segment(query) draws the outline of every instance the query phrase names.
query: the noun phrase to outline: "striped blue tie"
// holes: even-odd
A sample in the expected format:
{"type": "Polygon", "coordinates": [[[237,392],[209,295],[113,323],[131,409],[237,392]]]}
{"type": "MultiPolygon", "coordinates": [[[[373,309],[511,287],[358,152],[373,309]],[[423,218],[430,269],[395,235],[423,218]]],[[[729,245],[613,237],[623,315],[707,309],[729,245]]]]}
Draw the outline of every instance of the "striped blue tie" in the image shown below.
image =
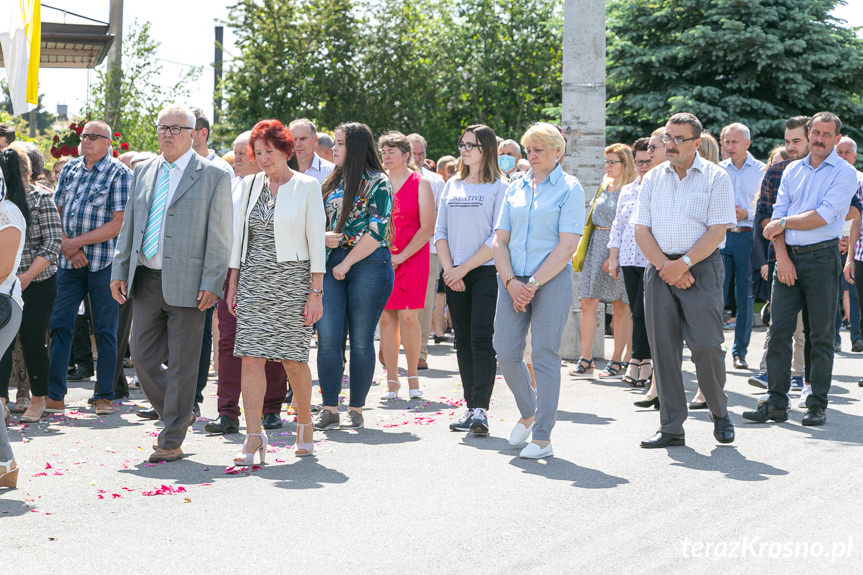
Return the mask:
{"type": "Polygon", "coordinates": [[[164,211],[166,206],[169,187],[170,171],[175,165],[166,162],[162,162],[161,166],[164,170],[161,174],[155,192],[149,212],[142,245],[143,252],[146,258],[150,259],[157,253],[158,249],[164,211]]]}

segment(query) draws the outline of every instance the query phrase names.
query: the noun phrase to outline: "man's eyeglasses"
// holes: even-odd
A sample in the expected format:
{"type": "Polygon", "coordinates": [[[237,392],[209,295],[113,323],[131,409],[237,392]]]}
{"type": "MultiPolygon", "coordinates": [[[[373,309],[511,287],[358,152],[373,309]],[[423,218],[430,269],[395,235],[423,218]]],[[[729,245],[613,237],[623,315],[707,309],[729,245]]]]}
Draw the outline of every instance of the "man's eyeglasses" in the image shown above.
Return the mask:
{"type": "Polygon", "coordinates": [[[605,160],[605,165],[608,166],[613,166],[618,165],[623,163],[622,161],[618,160],[605,160]]]}
{"type": "Polygon", "coordinates": [[[100,137],[110,141],[111,138],[100,134],[90,133],[81,133],[81,139],[84,140],[97,141],[100,137]]]}
{"type": "Polygon", "coordinates": [[[665,144],[673,143],[678,146],[686,142],[698,139],[701,136],[697,136],[686,138],[679,136],[671,137],[667,135],[661,135],[661,141],[665,144]]]}
{"type": "Polygon", "coordinates": [[[652,162],[649,160],[636,160],[634,163],[636,167],[645,167],[650,166],[652,162]]]}
{"type": "Polygon", "coordinates": [[[665,147],[664,145],[660,145],[652,144],[648,146],[647,150],[651,153],[655,152],[656,149],[665,147]]]}
{"type": "Polygon", "coordinates": [[[481,144],[477,144],[469,142],[459,142],[457,145],[458,149],[470,152],[477,148],[482,148],[481,144]]]}
{"type": "Polygon", "coordinates": [[[193,130],[193,128],[184,126],[173,125],[169,126],[165,125],[157,125],[156,127],[158,134],[165,134],[170,131],[171,135],[179,135],[182,130],[193,130]]]}

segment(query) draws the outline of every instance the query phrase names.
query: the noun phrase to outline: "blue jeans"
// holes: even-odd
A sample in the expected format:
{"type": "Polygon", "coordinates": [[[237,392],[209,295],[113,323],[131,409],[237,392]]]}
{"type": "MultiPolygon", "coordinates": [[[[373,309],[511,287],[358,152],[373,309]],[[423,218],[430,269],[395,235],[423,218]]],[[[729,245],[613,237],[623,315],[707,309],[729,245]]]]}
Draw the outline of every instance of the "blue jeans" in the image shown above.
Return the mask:
{"type": "Polygon", "coordinates": [[[48,396],[57,401],[64,399],[67,391],[67,368],[71,351],[74,326],[78,309],[85,296],[89,293],[99,360],[96,369],[97,381],[94,397],[98,399],[113,399],[113,386],[117,352],[118,304],[111,295],[110,289],[111,265],[99,271],[92,272],[85,268],[71,270],[60,268],[57,273],[57,295],[52,312],[49,326],[51,339],[48,396]]]}
{"type": "Polygon", "coordinates": [[[751,292],[751,269],[750,260],[752,245],[752,231],[748,232],[730,232],[726,234],[726,245],[721,251],[725,266],[724,297],[727,302],[733,269],[735,296],[737,312],[734,343],[732,347],[732,356],[746,357],[750,340],[753,317],[753,302],[751,292]]]}
{"type": "Polygon", "coordinates": [[[848,289],[850,303],[849,318],[851,343],[853,344],[861,339],[859,306],[856,288],[847,283],[843,275],[840,279],[839,294],[840,305],[837,309],[837,313],[835,325],[836,334],[834,343],[839,344],[841,340],[840,334],[842,319],[841,302],[844,290],[848,289]]]}
{"type": "Polygon", "coordinates": [[[349,251],[345,248],[336,248],[329,254],[323,286],[323,315],[317,324],[318,340],[317,367],[324,406],[338,406],[338,399],[341,388],[344,363],[342,353],[342,343],[347,322],[350,342],[350,407],[362,407],[365,403],[375,369],[374,331],[393,288],[394,276],[389,248],[379,248],[367,257],[353,265],[343,280],[336,280],[331,270],[344,260],[349,251]]]}

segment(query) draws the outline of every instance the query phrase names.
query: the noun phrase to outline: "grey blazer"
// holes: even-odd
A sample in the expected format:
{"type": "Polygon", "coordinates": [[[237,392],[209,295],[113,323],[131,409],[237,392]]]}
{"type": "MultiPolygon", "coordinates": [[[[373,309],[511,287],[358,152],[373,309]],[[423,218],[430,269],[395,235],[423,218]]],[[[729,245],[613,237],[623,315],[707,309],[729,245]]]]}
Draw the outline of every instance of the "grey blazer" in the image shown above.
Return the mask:
{"type": "MultiPolygon", "coordinates": [[[[164,300],[168,305],[180,307],[197,307],[198,292],[203,290],[219,295],[223,293],[232,244],[233,211],[230,178],[226,172],[207,160],[194,153],[183,174],[166,212],[162,258],[162,288],[164,300]]],[[[137,164],[134,171],[123,223],[117,242],[112,271],[112,280],[126,280],[129,298],[134,294],[134,279],[145,228],[158,174],[161,157],[137,164]]]]}

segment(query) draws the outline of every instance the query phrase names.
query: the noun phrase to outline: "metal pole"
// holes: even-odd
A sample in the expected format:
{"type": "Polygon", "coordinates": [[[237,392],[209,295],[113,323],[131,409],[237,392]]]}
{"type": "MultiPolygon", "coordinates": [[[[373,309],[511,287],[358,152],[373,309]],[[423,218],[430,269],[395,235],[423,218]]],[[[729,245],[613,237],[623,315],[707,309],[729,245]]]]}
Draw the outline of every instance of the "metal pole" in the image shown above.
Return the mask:
{"type": "Polygon", "coordinates": [[[222,78],[223,52],[222,46],[223,44],[224,30],[223,26],[215,26],[215,47],[214,70],[214,101],[213,124],[218,124],[220,111],[222,103],[220,91],[220,86],[222,78]]]}
{"type": "Polygon", "coordinates": [[[107,56],[108,75],[110,83],[106,97],[105,108],[106,112],[104,120],[112,124],[112,129],[116,131],[121,130],[119,113],[121,105],[122,67],[122,43],[123,21],[123,0],[110,0],[109,23],[109,33],[114,36],[113,42],[109,49],[107,56]]]}

